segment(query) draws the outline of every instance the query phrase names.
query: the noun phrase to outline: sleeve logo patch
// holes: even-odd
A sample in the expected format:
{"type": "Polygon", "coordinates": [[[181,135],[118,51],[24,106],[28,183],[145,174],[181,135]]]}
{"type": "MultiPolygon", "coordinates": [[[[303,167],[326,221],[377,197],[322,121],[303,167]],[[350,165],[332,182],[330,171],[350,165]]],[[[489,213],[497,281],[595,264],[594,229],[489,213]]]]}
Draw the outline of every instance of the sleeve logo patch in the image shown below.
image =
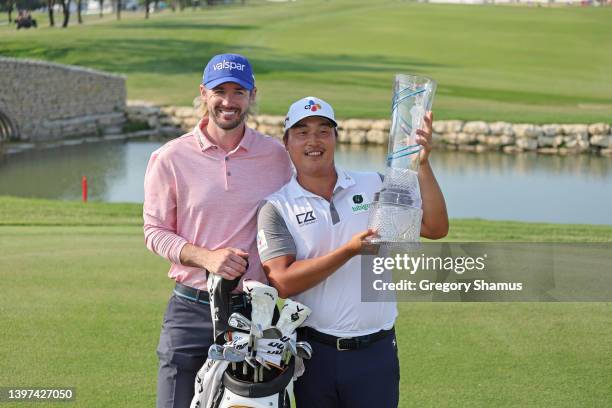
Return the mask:
{"type": "Polygon", "coordinates": [[[264,230],[262,229],[258,231],[257,236],[257,246],[258,250],[260,253],[268,249],[268,245],[264,230]]]}

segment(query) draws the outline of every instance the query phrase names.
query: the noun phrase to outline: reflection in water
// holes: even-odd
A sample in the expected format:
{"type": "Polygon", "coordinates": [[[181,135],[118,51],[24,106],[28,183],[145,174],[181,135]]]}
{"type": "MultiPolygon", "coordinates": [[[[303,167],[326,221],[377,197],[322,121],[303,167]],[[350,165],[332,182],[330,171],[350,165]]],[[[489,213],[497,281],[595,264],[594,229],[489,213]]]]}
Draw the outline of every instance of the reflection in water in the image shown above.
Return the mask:
{"type": "MultiPolygon", "coordinates": [[[[475,154],[444,151],[435,151],[432,156],[432,165],[446,198],[450,216],[456,218],[475,218],[572,223],[612,224],[612,163],[611,159],[586,155],[561,157],[530,154],[518,155],[506,155],[497,153],[475,154]]],[[[142,202],[144,174],[150,153],[160,146],[159,142],[130,141],[82,145],[27,153],[8,157],[0,162],[0,195],[53,198],[80,200],[80,177],[86,174],[90,183],[90,198],[94,200],[117,202],[142,202]]],[[[336,154],[338,165],[355,170],[384,171],[386,147],[339,145],[336,154]]]]}

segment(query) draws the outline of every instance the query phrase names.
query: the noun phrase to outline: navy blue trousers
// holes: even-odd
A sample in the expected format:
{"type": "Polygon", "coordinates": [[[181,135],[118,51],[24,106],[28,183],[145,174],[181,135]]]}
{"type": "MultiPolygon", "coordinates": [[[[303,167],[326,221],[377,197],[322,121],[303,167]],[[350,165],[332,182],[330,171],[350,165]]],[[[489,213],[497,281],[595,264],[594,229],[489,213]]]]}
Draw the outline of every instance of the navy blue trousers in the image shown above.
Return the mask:
{"type": "Polygon", "coordinates": [[[338,351],[335,347],[308,340],[313,348],[313,355],[311,360],[305,360],[305,373],[296,381],[294,388],[297,408],[397,408],[399,399],[399,385],[400,373],[395,336],[391,335],[372,344],[368,348],[346,351],[338,351]]]}

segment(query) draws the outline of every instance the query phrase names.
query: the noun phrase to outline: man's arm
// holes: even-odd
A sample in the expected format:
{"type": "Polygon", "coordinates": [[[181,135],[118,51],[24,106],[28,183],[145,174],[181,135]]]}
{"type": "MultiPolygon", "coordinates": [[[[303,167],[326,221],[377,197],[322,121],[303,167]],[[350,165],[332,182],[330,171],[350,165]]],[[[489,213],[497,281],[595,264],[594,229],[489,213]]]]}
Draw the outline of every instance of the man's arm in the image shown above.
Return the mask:
{"type": "Polygon", "coordinates": [[[368,230],[353,236],[350,241],[326,255],[319,257],[310,259],[295,261],[295,255],[285,255],[270,259],[263,263],[264,270],[271,285],[277,289],[280,297],[285,298],[293,296],[313,287],[331,275],[349,260],[360,253],[362,249],[363,241],[368,237],[374,235],[373,231],[368,230]]]}
{"type": "Polygon", "coordinates": [[[143,210],[145,243],[148,249],[176,264],[203,268],[213,273],[217,273],[227,279],[233,279],[242,275],[246,270],[248,254],[236,248],[225,248],[212,251],[189,243],[187,239],[177,234],[177,202],[173,172],[163,158],[160,158],[160,151],[156,151],[152,155],[147,168],[144,185],[145,196],[143,210]]]}
{"type": "Polygon", "coordinates": [[[183,265],[203,268],[213,273],[220,275],[225,279],[232,280],[241,276],[246,272],[247,265],[248,253],[235,248],[223,248],[214,251],[188,243],[182,247],[180,254],[180,261],[183,265]]]}
{"type": "Polygon", "coordinates": [[[258,211],[258,231],[257,244],[260,257],[266,274],[271,285],[277,289],[281,297],[286,298],[302,292],[316,285],[332,274],[351,258],[360,252],[362,247],[362,240],[373,234],[370,230],[356,235],[347,243],[326,255],[316,258],[296,261],[296,247],[295,242],[283,217],[271,202],[263,202],[258,211]]]}
{"type": "Polygon", "coordinates": [[[421,230],[421,236],[431,239],[440,239],[447,235],[449,228],[448,216],[444,197],[438,184],[428,159],[432,149],[432,137],[433,131],[432,127],[433,119],[433,114],[429,111],[424,120],[424,128],[417,130],[417,142],[423,146],[420,157],[420,166],[418,176],[422,201],[423,216],[421,230]]]}

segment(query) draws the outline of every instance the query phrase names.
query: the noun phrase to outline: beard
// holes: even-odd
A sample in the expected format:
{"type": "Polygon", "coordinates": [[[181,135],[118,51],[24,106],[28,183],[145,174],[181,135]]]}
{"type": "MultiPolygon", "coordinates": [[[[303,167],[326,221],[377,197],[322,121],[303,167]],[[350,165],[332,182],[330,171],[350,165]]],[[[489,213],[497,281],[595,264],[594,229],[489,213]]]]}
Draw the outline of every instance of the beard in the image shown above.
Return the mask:
{"type": "Polygon", "coordinates": [[[216,110],[211,112],[210,119],[220,128],[224,130],[231,130],[236,128],[243,124],[246,119],[248,112],[246,111],[240,113],[236,119],[229,121],[225,121],[220,118],[221,114],[217,114],[216,110]]]}

